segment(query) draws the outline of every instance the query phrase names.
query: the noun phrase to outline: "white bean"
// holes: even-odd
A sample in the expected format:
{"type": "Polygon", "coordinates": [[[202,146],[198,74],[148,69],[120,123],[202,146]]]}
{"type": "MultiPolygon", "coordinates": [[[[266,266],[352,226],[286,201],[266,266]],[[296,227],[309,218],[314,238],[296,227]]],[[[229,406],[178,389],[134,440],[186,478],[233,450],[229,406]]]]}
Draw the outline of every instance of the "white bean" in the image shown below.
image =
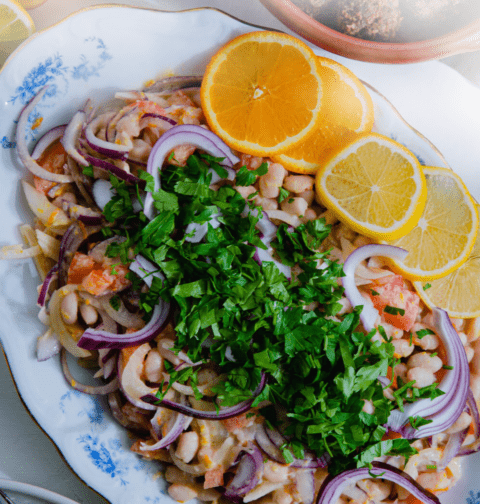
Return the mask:
{"type": "Polygon", "coordinates": [[[470,365],[471,372],[475,374],[480,374],[480,339],[478,339],[473,343],[472,347],[474,351],[474,357],[471,362],[470,365]]]}
{"type": "Polygon", "coordinates": [[[282,488],[276,490],[272,493],[272,497],[273,501],[277,504],[290,504],[293,500],[293,498],[291,494],[287,492],[282,488]]]}
{"type": "Polygon", "coordinates": [[[407,366],[410,368],[419,367],[434,372],[434,373],[438,371],[442,368],[443,364],[442,360],[437,356],[433,356],[426,352],[420,352],[410,357],[407,362],[407,366]]]}
{"type": "Polygon", "coordinates": [[[266,211],[271,210],[277,210],[279,205],[278,206],[278,201],[277,199],[262,197],[258,195],[251,199],[253,199],[254,203],[262,207],[262,209],[266,211]]]}
{"type": "Polygon", "coordinates": [[[478,404],[479,402],[480,404],[480,375],[471,373],[470,376],[470,387],[475,398],[478,404]]]}
{"type": "Polygon", "coordinates": [[[368,414],[372,414],[375,412],[375,408],[372,401],[370,400],[364,400],[364,405],[362,408],[362,412],[364,412],[368,414]]]}
{"type": "Polygon", "coordinates": [[[406,364],[404,363],[398,363],[394,368],[394,374],[395,376],[400,378],[404,384],[407,380],[407,373],[408,369],[406,364]]]}
{"type": "Polygon", "coordinates": [[[185,472],[181,470],[177,467],[173,465],[168,466],[165,472],[165,480],[170,483],[175,483],[184,485],[195,486],[196,481],[194,476],[185,472]]]}
{"type": "Polygon", "coordinates": [[[247,199],[258,190],[253,186],[234,186],[234,189],[245,199],[247,199]]]}
{"type": "MultiPolygon", "coordinates": [[[[326,223],[327,224],[332,225],[338,222],[338,218],[334,212],[328,209],[319,215],[319,218],[324,218],[326,223]]],[[[321,204],[322,203],[317,201],[317,202],[321,204]]]]}
{"type": "Polygon", "coordinates": [[[303,223],[314,220],[317,218],[317,215],[315,211],[311,208],[307,208],[307,209],[305,212],[305,213],[301,219],[303,223]]]}
{"type": "Polygon", "coordinates": [[[198,450],[199,446],[199,437],[196,431],[190,431],[189,432],[185,432],[180,435],[178,444],[175,452],[176,456],[182,460],[186,463],[191,462],[195,456],[198,450]]]}
{"type": "Polygon", "coordinates": [[[444,473],[439,473],[435,472],[429,472],[423,473],[419,475],[416,481],[426,489],[431,491],[435,489],[440,480],[444,473]]]}
{"type": "Polygon", "coordinates": [[[474,351],[472,347],[468,346],[466,347],[465,348],[466,355],[467,357],[467,361],[470,363],[472,360],[474,356],[474,351]]]}
{"type": "Polygon", "coordinates": [[[480,317],[479,317],[472,319],[468,320],[465,329],[466,334],[469,342],[472,342],[477,340],[480,336],[480,317]]]}
{"type": "Polygon", "coordinates": [[[410,355],[413,351],[414,350],[414,346],[409,344],[411,343],[408,340],[404,339],[401,339],[397,340],[393,340],[392,343],[395,349],[395,353],[399,355],[401,357],[406,357],[410,355]]]}
{"type": "Polygon", "coordinates": [[[82,317],[84,321],[87,325],[91,325],[95,324],[98,319],[98,313],[96,309],[91,305],[90,304],[82,303],[80,306],[79,310],[82,317]]]}
{"type": "Polygon", "coordinates": [[[60,311],[63,319],[65,323],[71,325],[76,323],[78,319],[78,298],[76,292],[71,292],[62,299],[60,307],[60,311]]]}
{"type": "Polygon", "coordinates": [[[262,196],[268,198],[278,198],[280,191],[280,187],[282,187],[283,181],[287,173],[285,169],[281,164],[277,163],[273,163],[269,165],[267,173],[259,178],[259,189],[262,196]]]}
{"type": "Polygon", "coordinates": [[[296,197],[292,198],[288,198],[282,201],[280,205],[281,209],[286,212],[292,215],[303,216],[308,208],[308,204],[306,200],[300,197],[296,197]]]}
{"type": "Polygon", "coordinates": [[[452,434],[465,430],[470,425],[472,421],[472,417],[465,411],[463,411],[458,418],[451,427],[446,430],[447,435],[448,434],[452,434]]]}
{"type": "Polygon", "coordinates": [[[181,503],[189,501],[197,497],[198,493],[195,489],[188,486],[174,483],[168,487],[168,492],[171,497],[178,502],[182,502],[181,503]]]}
{"type": "Polygon", "coordinates": [[[392,489],[393,483],[389,481],[364,480],[360,480],[356,485],[366,492],[370,499],[376,502],[380,502],[387,498],[390,494],[392,489]]]}
{"type": "Polygon", "coordinates": [[[313,190],[309,190],[305,191],[302,191],[304,192],[298,194],[298,196],[306,200],[308,205],[311,206],[314,200],[314,198],[315,194],[313,190]]]}
{"type": "Polygon", "coordinates": [[[271,482],[275,483],[279,483],[285,481],[287,477],[288,473],[288,466],[282,465],[272,461],[268,461],[264,466],[264,478],[271,482]]]}
{"type": "Polygon", "coordinates": [[[416,388],[420,388],[425,387],[431,385],[436,382],[436,377],[432,371],[419,367],[415,367],[408,370],[407,375],[407,380],[410,381],[414,380],[416,382],[412,385],[416,388]]]}
{"type": "Polygon", "coordinates": [[[290,175],[285,178],[283,183],[283,187],[289,191],[298,194],[308,190],[312,190],[314,183],[314,178],[308,175],[290,175]]]}
{"type": "Polygon", "coordinates": [[[146,358],[144,366],[144,372],[145,378],[149,381],[153,383],[158,383],[162,382],[163,378],[163,369],[164,371],[163,359],[157,349],[151,349],[146,358]]]}

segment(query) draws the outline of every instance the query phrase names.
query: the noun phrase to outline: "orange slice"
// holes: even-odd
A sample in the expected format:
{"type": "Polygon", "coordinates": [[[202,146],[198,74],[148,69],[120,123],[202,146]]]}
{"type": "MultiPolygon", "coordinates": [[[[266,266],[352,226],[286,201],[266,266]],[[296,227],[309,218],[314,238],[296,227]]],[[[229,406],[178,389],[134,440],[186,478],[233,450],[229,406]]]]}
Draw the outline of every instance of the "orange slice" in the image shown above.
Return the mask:
{"type": "Polygon", "coordinates": [[[321,114],[322,120],[315,132],[302,142],[282,153],[273,157],[274,161],[281,163],[284,167],[295,173],[314,174],[332,153],[347,145],[362,133],[371,131],[374,120],[374,108],[372,100],[366,88],[353,72],[340,63],[325,57],[319,57],[320,71],[323,93],[321,114]]]}
{"type": "Polygon", "coordinates": [[[394,261],[392,266],[406,277],[413,280],[429,280],[444,277],[455,270],[466,261],[470,254],[476,240],[478,224],[478,213],[474,202],[467,189],[458,175],[446,168],[424,167],[423,171],[426,178],[427,190],[427,197],[425,209],[419,221],[412,231],[399,239],[389,243],[406,249],[410,252],[402,263],[394,261]]]}
{"type": "Polygon", "coordinates": [[[322,85],[317,57],[308,46],[293,36],[277,32],[261,31],[244,34],[230,41],[215,54],[208,65],[201,85],[201,97],[202,107],[209,127],[233,148],[245,153],[260,156],[266,156],[283,151],[304,139],[313,132],[320,119],[322,85]]]}
{"type": "Polygon", "coordinates": [[[335,213],[339,219],[361,234],[377,239],[395,239],[405,235],[415,227],[424,209],[426,198],[426,180],[417,158],[405,147],[385,136],[373,132],[362,135],[332,157],[319,170],[316,175],[316,191],[321,202],[335,213]]]}

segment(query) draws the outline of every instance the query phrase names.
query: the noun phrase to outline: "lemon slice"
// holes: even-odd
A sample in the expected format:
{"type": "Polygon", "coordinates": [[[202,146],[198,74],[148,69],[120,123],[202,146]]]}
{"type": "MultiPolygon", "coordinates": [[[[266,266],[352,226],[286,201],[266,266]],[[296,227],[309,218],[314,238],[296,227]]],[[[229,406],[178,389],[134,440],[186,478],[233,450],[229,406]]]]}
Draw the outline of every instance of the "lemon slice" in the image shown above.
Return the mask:
{"type": "Polygon", "coordinates": [[[291,172],[306,174],[315,174],[319,168],[331,154],[352,141],[362,133],[371,131],[374,120],[374,109],[373,102],[366,88],[353,72],[340,63],[325,57],[318,57],[323,92],[321,113],[322,121],[312,135],[292,148],[282,153],[272,157],[274,161],[280,163],[291,172]]]}
{"type": "Polygon", "coordinates": [[[262,31],[241,35],[230,41],[215,54],[207,66],[202,82],[201,91],[202,108],[210,128],[232,147],[245,153],[262,156],[280,152],[300,141],[313,131],[320,119],[322,88],[317,57],[308,46],[295,37],[277,32],[262,31]]]}
{"type": "Polygon", "coordinates": [[[360,136],[340,151],[332,156],[316,174],[316,191],[321,202],[335,213],[339,219],[356,231],[377,240],[390,240],[399,238],[410,232],[416,225],[424,209],[426,198],[426,181],[417,158],[405,147],[385,136],[374,133],[368,133],[360,136]]]}
{"type": "Polygon", "coordinates": [[[456,269],[467,260],[473,248],[476,239],[478,226],[478,212],[474,201],[459,176],[449,169],[432,167],[424,167],[427,186],[427,200],[424,212],[415,228],[408,234],[401,238],[389,243],[403,248],[410,252],[403,263],[394,262],[392,266],[410,280],[429,280],[444,277],[456,269]]]}
{"type": "Polygon", "coordinates": [[[0,0],[0,66],[17,46],[35,32],[35,27],[32,19],[23,7],[13,0],[0,0]]]}
{"type": "MultiPolygon", "coordinates": [[[[426,282],[415,281],[413,284],[422,300],[431,308],[435,306],[445,309],[452,318],[473,318],[480,317],[480,233],[477,232],[477,236],[471,253],[465,262],[451,273],[442,278],[426,282]]],[[[480,209],[477,204],[477,213],[480,209]]]]}

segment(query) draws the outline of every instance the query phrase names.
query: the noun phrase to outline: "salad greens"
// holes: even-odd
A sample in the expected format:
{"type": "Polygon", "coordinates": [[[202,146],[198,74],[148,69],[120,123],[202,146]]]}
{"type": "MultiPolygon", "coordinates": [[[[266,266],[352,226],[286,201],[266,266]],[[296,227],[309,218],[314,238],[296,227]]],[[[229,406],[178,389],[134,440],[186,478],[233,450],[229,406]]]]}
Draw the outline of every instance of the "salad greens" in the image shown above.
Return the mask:
{"type": "MultiPolygon", "coordinates": [[[[177,350],[184,350],[193,361],[211,361],[225,379],[214,388],[217,402],[228,407],[250,398],[265,374],[266,386],[252,404],[272,427],[280,424],[289,441],[284,450],[285,458],[303,456],[304,446],[321,456],[326,452],[332,456],[329,471],[335,474],[350,467],[367,465],[376,457],[389,454],[409,456],[416,452],[405,439],[385,439],[385,427],[390,411],[412,397],[435,395],[435,388],[413,389],[412,383],[402,384],[395,394],[395,402],[385,398],[380,378],[389,375],[397,363],[392,343],[375,336],[376,330],[366,334],[358,329],[361,307],[340,316],[342,291],[338,280],[343,274],[342,265],[328,259],[328,252],[321,247],[331,230],[322,218],[308,222],[293,229],[281,224],[272,245],[276,259],[292,267],[292,280],[281,273],[273,261],[260,263],[256,258],[257,248],[266,249],[256,226],[263,213],[259,211],[242,216],[246,204],[253,208],[228,182],[216,190],[210,189],[211,169],[225,177],[225,171],[214,157],[193,154],[184,167],[171,164],[162,170],[162,188],[154,192],[153,178],[145,172],[141,175],[154,198],[157,214],[150,222],[142,212],[134,213],[134,206],[143,203],[138,188],[112,177],[114,195],[103,211],[106,220],[115,224],[104,232],[124,236],[127,240],[109,245],[107,254],[128,263],[133,254],[140,254],[156,264],[165,277],[164,282],[154,277],[150,290],[141,296],[141,304],[147,317],[160,298],[173,303],[177,350]],[[205,239],[197,244],[188,240],[187,225],[209,223],[205,239]],[[373,406],[371,414],[363,411],[366,400],[373,406]],[[218,227],[211,225],[214,217],[220,222],[218,227]]],[[[164,387],[163,394],[173,381],[188,382],[193,387],[198,398],[196,367],[178,370],[170,366],[171,383],[164,387]]],[[[251,185],[267,168],[263,164],[255,173],[242,167],[237,174],[237,184],[251,185]]],[[[138,285],[139,279],[132,273],[129,278],[138,285]]],[[[423,420],[416,417],[411,424],[419,425],[423,420]]]]}

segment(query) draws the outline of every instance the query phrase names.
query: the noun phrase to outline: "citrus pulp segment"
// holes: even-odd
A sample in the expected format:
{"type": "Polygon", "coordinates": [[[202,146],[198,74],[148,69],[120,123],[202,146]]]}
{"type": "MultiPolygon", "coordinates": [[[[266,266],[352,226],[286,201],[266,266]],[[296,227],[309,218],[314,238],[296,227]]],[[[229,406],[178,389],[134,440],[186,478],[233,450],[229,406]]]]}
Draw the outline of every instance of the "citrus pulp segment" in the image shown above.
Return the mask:
{"type": "Polygon", "coordinates": [[[292,172],[307,174],[314,174],[325,160],[334,152],[345,146],[356,138],[358,134],[371,131],[374,120],[374,111],[373,102],[366,88],[353,72],[340,63],[325,57],[318,57],[323,92],[321,112],[321,122],[312,135],[300,143],[284,152],[273,157],[275,161],[281,163],[292,172]]]}
{"type": "Polygon", "coordinates": [[[424,211],[418,223],[410,233],[390,243],[408,250],[409,254],[402,263],[393,262],[393,267],[398,270],[406,277],[413,280],[429,280],[444,277],[456,269],[468,259],[475,242],[478,225],[478,214],[475,203],[461,179],[452,171],[446,168],[424,167],[427,186],[427,199],[424,211]]]}
{"type": "Polygon", "coordinates": [[[25,9],[16,2],[12,0],[0,0],[0,67],[6,59],[20,43],[34,33],[35,27],[32,19],[25,9]]]}
{"type": "Polygon", "coordinates": [[[416,157],[405,147],[385,136],[375,133],[367,133],[360,136],[340,151],[334,154],[316,173],[316,192],[322,203],[336,214],[339,219],[361,234],[380,240],[399,238],[412,230],[417,223],[424,209],[426,198],[426,184],[422,169],[416,157]]]}
{"type": "MultiPolygon", "coordinates": [[[[441,278],[427,282],[415,281],[413,285],[424,302],[431,308],[435,306],[445,309],[452,318],[473,318],[480,317],[480,233],[477,232],[477,236],[471,253],[466,261],[451,273],[441,278]]],[[[480,209],[477,204],[477,211],[480,209]]]]}
{"type": "Polygon", "coordinates": [[[208,65],[202,82],[201,93],[202,108],[210,128],[232,147],[246,153],[261,156],[279,152],[299,142],[312,132],[318,123],[322,93],[322,82],[319,74],[317,57],[307,45],[292,36],[276,32],[261,31],[244,34],[230,41],[215,54],[208,65]]]}

